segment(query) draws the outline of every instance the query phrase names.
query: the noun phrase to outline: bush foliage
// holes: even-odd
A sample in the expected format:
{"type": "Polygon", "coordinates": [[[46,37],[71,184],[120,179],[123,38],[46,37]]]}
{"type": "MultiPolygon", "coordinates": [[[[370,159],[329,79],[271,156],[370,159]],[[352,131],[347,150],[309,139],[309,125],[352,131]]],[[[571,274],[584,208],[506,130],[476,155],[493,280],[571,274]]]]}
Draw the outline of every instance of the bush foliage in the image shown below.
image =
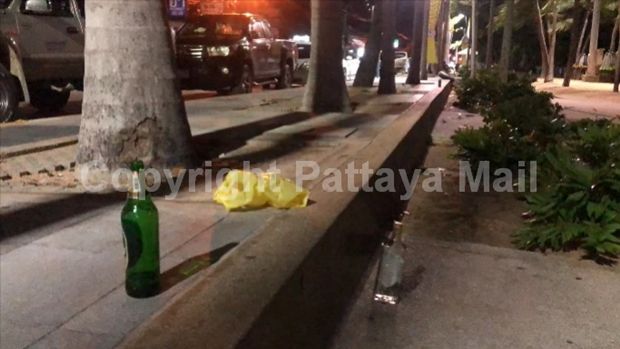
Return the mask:
{"type": "Polygon", "coordinates": [[[526,249],[544,249],[563,250],[581,247],[591,256],[605,260],[617,258],[620,254],[620,153],[620,127],[607,120],[584,120],[573,123],[567,123],[561,113],[561,106],[552,104],[552,94],[536,92],[526,80],[511,76],[507,83],[502,83],[495,72],[482,70],[475,79],[465,77],[455,91],[459,98],[458,105],[468,110],[481,112],[486,125],[481,128],[459,130],[452,138],[458,149],[458,156],[474,162],[489,161],[492,167],[516,168],[519,161],[539,161],[538,185],[539,191],[526,196],[529,209],[527,226],[515,234],[515,242],[518,247],[526,249]]]}

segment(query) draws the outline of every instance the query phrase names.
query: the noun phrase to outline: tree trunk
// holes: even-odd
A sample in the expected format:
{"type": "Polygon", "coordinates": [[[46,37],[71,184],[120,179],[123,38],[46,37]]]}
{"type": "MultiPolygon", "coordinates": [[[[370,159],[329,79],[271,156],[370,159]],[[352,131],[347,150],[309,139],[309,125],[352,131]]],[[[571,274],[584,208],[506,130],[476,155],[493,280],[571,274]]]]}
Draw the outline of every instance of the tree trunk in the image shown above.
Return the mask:
{"type": "MultiPolygon", "coordinates": [[[[175,75],[172,44],[162,1],[157,0],[121,2],[101,0],[88,0],[86,4],[86,18],[85,69],[83,107],[79,137],[77,163],[82,170],[91,170],[90,174],[105,176],[137,159],[143,160],[148,166],[159,169],[191,165],[193,158],[190,129],[187,121],[184,103],[175,75]]],[[[96,177],[95,182],[106,181],[106,177],[96,177]]]]}
{"type": "Polygon", "coordinates": [[[597,55],[599,32],[600,27],[601,7],[601,0],[594,0],[594,3],[592,17],[592,26],[590,34],[590,38],[589,53],[586,76],[586,81],[588,77],[592,80],[596,80],[597,73],[597,55]]]}
{"type": "Polygon", "coordinates": [[[423,21],[423,35],[422,46],[421,69],[420,67],[421,80],[428,80],[428,51],[429,29],[430,0],[424,0],[423,21]]]}
{"type": "Polygon", "coordinates": [[[315,113],[342,112],[351,112],[350,102],[345,82],[344,71],[342,66],[343,48],[343,2],[339,0],[311,0],[311,39],[312,45],[309,74],[303,101],[303,110],[315,113]]]}
{"type": "Polygon", "coordinates": [[[590,11],[587,11],[585,16],[584,23],[582,29],[581,34],[577,48],[577,50],[575,60],[575,64],[577,64],[579,60],[583,53],[584,43],[585,36],[589,22],[590,15],[590,11]]]}
{"type": "MultiPolygon", "coordinates": [[[[613,91],[615,92],[619,92],[620,78],[620,50],[619,50],[616,55],[615,74],[613,91]]],[[[618,8],[619,14],[617,19],[617,23],[619,27],[619,31],[620,29],[620,0],[618,2],[618,8]]],[[[618,46],[616,46],[620,49],[620,39],[620,35],[618,35],[618,46]]]]}
{"type": "Polygon", "coordinates": [[[534,3],[534,15],[536,22],[536,33],[538,37],[538,45],[540,49],[540,60],[542,69],[541,76],[545,82],[553,81],[553,73],[551,70],[549,49],[547,46],[547,38],[545,34],[545,27],[543,21],[542,15],[540,9],[540,1],[536,0],[534,3]]]}
{"type": "Polygon", "coordinates": [[[418,85],[421,81],[421,68],[423,40],[425,38],[423,26],[424,19],[423,15],[424,7],[424,1],[414,1],[413,22],[412,47],[412,54],[410,60],[410,67],[406,83],[412,85],[418,85]]]}
{"type": "Polygon", "coordinates": [[[615,24],[612,33],[612,37],[611,39],[609,52],[613,54],[616,50],[616,47],[617,37],[620,30],[620,3],[619,1],[617,10],[618,12],[615,24]]]}
{"type": "Polygon", "coordinates": [[[546,39],[545,30],[541,13],[540,5],[539,0],[537,0],[533,3],[534,9],[534,19],[536,26],[541,59],[541,64],[542,70],[541,75],[546,83],[549,73],[549,56],[546,39]]]}
{"type": "Polygon", "coordinates": [[[508,76],[508,72],[510,68],[510,57],[512,46],[512,36],[514,16],[514,0],[506,0],[506,18],[504,26],[500,62],[500,75],[503,82],[507,81],[508,76]]]}
{"type": "Polygon", "coordinates": [[[470,63],[471,75],[475,79],[477,67],[477,53],[476,55],[477,47],[477,4],[476,0],[471,0],[471,14],[472,16],[471,21],[472,25],[471,30],[471,59],[470,63]]]}
{"type": "Polygon", "coordinates": [[[579,1],[577,0],[574,5],[572,11],[572,15],[573,23],[571,29],[570,37],[569,50],[568,57],[565,69],[563,84],[564,87],[569,87],[571,78],[573,73],[573,67],[574,63],[571,59],[576,56],[577,52],[577,47],[579,38],[580,26],[582,17],[583,9],[581,6],[579,1]]]}
{"type": "Polygon", "coordinates": [[[551,27],[550,40],[548,51],[548,71],[544,81],[549,82],[553,81],[555,74],[555,55],[557,35],[557,23],[558,19],[559,11],[557,0],[553,0],[553,11],[551,27]]]}
{"type": "Polygon", "coordinates": [[[380,0],[377,0],[373,6],[370,31],[364,54],[354,80],[353,86],[364,87],[372,87],[376,75],[379,57],[382,33],[381,24],[381,5],[380,0]]]}
{"type": "Polygon", "coordinates": [[[485,65],[487,69],[491,67],[493,63],[493,56],[492,58],[493,53],[494,25],[495,0],[490,0],[489,7],[489,19],[487,31],[487,41],[486,50],[485,65]]]}
{"type": "Polygon", "coordinates": [[[396,9],[396,0],[383,0],[382,6],[383,8],[383,29],[381,62],[380,73],[380,80],[378,90],[378,94],[392,94],[396,93],[395,78],[395,70],[394,66],[395,60],[395,55],[393,43],[396,36],[396,27],[395,23],[396,9]]]}

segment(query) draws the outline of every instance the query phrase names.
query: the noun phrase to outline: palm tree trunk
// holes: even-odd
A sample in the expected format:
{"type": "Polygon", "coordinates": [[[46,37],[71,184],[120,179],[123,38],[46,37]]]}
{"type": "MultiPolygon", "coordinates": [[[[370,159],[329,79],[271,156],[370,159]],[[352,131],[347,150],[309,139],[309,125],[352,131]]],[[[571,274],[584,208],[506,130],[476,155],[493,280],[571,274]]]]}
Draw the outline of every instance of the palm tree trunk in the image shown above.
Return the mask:
{"type": "Polygon", "coordinates": [[[590,15],[590,11],[587,11],[585,16],[584,23],[582,29],[581,34],[577,48],[577,50],[575,60],[575,64],[577,64],[579,60],[583,53],[585,35],[588,27],[590,15]]]}
{"type": "Polygon", "coordinates": [[[477,67],[477,53],[476,55],[477,47],[477,4],[476,0],[471,0],[471,14],[472,16],[471,21],[472,25],[471,30],[471,63],[470,61],[471,76],[475,79],[477,67]]]}
{"type": "Polygon", "coordinates": [[[545,78],[545,82],[553,81],[555,74],[555,55],[557,35],[557,23],[559,14],[559,10],[557,0],[553,0],[553,11],[551,27],[550,40],[548,52],[548,70],[547,75],[545,78]]]}
{"type": "MultiPolygon", "coordinates": [[[[104,176],[136,159],[140,159],[150,166],[157,169],[189,166],[194,158],[190,130],[181,93],[176,80],[170,31],[166,20],[163,2],[154,0],[120,2],[101,0],[88,0],[86,4],[86,30],[83,111],[79,135],[77,162],[81,169],[92,170],[104,176]]],[[[96,181],[103,181],[106,177],[97,177],[96,181]]]]}
{"type": "Polygon", "coordinates": [[[592,26],[590,34],[590,38],[589,53],[586,76],[585,75],[584,80],[597,80],[597,55],[599,32],[600,27],[601,7],[601,0],[594,0],[594,3],[592,17],[592,26]]]}
{"type": "Polygon", "coordinates": [[[380,80],[378,90],[378,94],[392,94],[396,93],[395,78],[395,67],[394,69],[395,57],[393,43],[396,36],[396,28],[395,21],[397,0],[383,0],[383,21],[382,19],[383,27],[382,48],[380,74],[380,80]]]}
{"type": "Polygon", "coordinates": [[[380,49],[382,33],[381,24],[381,5],[380,0],[377,0],[373,8],[371,18],[371,26],[368,40],[365,49],[364,55],[361,60],[359,67],[354,80],[353,86],[364,87],[372,87],[376,75],[380,49]]]}
{"type": "MultiPolygon", "coordinates": [[[[620,50],[618,51],[616,55],[615,74],[613,91],[615,92],[619,92],[620,78],[620,50]]],[[[618,8],[619,14],[616,21],[620,31],[620,0],[618,2],[618,8]]],[[[620,48],[620,35],[618,35],[618,48],[620,48]]]]}
{"type": "Polygon", "coordinates": [[[343,2],[339,0],[311,0],[311,38],[312,46],[308,79],[302,105],[303,110],[315,113],[342,112],[350,112],[351,108],[342,66],[343,48],[343,2]]]}
{"type": "Polygon", "coordinates": [[[570,37],[569,50],[568,57],[565,69],[563,84],[564,87],[569,87],[571,78],[573,73],[573,65],[575,64],[572,58],[576,56],[577,52],[577,48],[579,37],[579,33],[583,9],[578,0],[576,0],[572,10],[572,15],[573,23],[571,29],[570,37]]]}
{"type": "Polygon", "coordinates": [[[537,0],[533,3],[534,9],[534,19],[536,26],[541,59],[541,64],[542,70],[541,75],[546,83],[549,73],[549,57],[546,39],[544,26],[542,17],[541,12],[539,0],[537,0]]]}
{"type": "Polygon", "coordinates": [[[423,39],[427,39],[424,33],[424,19],[423,15],[424,7],[424,1],[414,1],[413,22],[412,47],[412,53],[410,61],[410,67],[406,83],[412,85],[416,85],[420,84],[422,55],[423,39]]]}
{"type": "Polygon", "coordinates": [[[512,36],[514,16],[514,0],[506,0],[506,18],[504,26],[500,62],[500,75],[503,82],[507,81],[508,76],[508,72],[510,68],[510,57],[512,46],[512,36]]]}
{"type": "Polygon", "coordinates": [[[430,0],[424,0],[423,21],[423,33],[422,50],[421,65],[420,72],[422,80],[428,80],[428,51],[429,29],[430,0]]]}
{"type": "Polygon", "coordinates": [[[493,63],[493,59],[492,54],[493,56],[494,22],[495,0],[490,0],[489,7],[489,20],[487,30],[487,39],[486,50],[485,65],[487,69],[491,67],[493,63]]]}
{"type": "Polygon", "coordinates": [[[620,32],[620,3],[619,1],[617,10],[618,12],[615,24],[612,33],[612,37],[611,39],[609,52],[613,54],[616,50],[616,45],[618,33],[620,32]]]}

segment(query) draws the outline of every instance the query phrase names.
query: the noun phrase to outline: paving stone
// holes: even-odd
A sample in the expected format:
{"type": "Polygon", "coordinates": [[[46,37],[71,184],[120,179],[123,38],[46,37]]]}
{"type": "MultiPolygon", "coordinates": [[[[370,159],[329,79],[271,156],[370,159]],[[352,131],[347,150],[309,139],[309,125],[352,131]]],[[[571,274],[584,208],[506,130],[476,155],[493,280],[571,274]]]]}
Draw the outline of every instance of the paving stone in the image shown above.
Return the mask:
{"type": "Polygon", "coordinates": [[[137,299],[128,297],[123,287],[119,287],[96,303],[73,318],[63,326],[64,329],[73,330],[112,336],[115,338],[121,338],[136,327],[164,305],[176,292],[173,291],[164,293],[155,297],[144,299],[137,299]]]}
{"type": "Polygon", "coordinates": [[[54,326],[40,325],[33,325],[15,324],[7,320],[4,316],[0,316],[0,346],[4,349],[20,349],[25,347],[44,336],[55,328],[54,326]]]}
{"type": "Polygon", "coordinates": [[[96,334],[78,331],[62,328],[46,336],[29,347],[29,349],[109,349],[113,348],[121,341],[122,337],[106,334],[96,334]]]}
{"type": "Polygon", "coordinates": [[[112,290],[123,280],[124,260],[122,253],[94,253],[78,251],[73,249],[61,249],[31,244],[12,251],[2,256],[0,267],[2,271],[0,282],[0,317],[20,326],[37,326],[41,325],[58,326],[112,290]]]}

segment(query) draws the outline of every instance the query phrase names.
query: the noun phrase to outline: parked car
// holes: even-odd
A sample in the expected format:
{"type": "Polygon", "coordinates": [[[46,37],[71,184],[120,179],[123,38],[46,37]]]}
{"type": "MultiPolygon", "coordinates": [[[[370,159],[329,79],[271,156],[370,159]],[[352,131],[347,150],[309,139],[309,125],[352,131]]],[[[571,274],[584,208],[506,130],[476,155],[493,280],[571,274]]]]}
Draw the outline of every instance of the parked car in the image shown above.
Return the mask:
{"type": "Polygon", "coordinates": [[[71,89],[82,89],[84,70],[84,53],[83,10],[84,0],[0,0],[0,75],[1,79],[0,86],[0,121],[7,121],[14,117],[17,106],[15,99],[29,103],[37,109],[46,110],[58,110],[63,108],[67,103],[71,89]]]}
{"type": "MultiPolygon", "coordinates": [[[[311,50],[311,44],[308,42],[297,42],[298,58],[298,63],[295,68],[294,75],[294,81],[304,84],[306,83],[309,70],[309,66],[311,50]]],[[[345,80],[352,80],[354,79],[360,64],[360,59],[351,55],[348,55],[342,59],[343,69],[345,80]]]]}
{"type": "Polygon", "coordinates": [[[409,69],[409,59],[408,55],[406,51],[395,51],[395,62],[394,66],[395,70],[397,73],[401,72],[408,73],[409,69]]]}
{"type": "Polygon", "coordinates": [[[216,90],[221,94],[251,92],[253,84],[276,84],[278,88],[289,88],[293,80],[293,73],[297,59],[297,48],[292,41],[275,39],[269,23],[259,16],[251,14],[209,14],[192,19],[180,28],[176,36],[176,50],[179,79],[183,88],[194,89],[216,90]]]}

